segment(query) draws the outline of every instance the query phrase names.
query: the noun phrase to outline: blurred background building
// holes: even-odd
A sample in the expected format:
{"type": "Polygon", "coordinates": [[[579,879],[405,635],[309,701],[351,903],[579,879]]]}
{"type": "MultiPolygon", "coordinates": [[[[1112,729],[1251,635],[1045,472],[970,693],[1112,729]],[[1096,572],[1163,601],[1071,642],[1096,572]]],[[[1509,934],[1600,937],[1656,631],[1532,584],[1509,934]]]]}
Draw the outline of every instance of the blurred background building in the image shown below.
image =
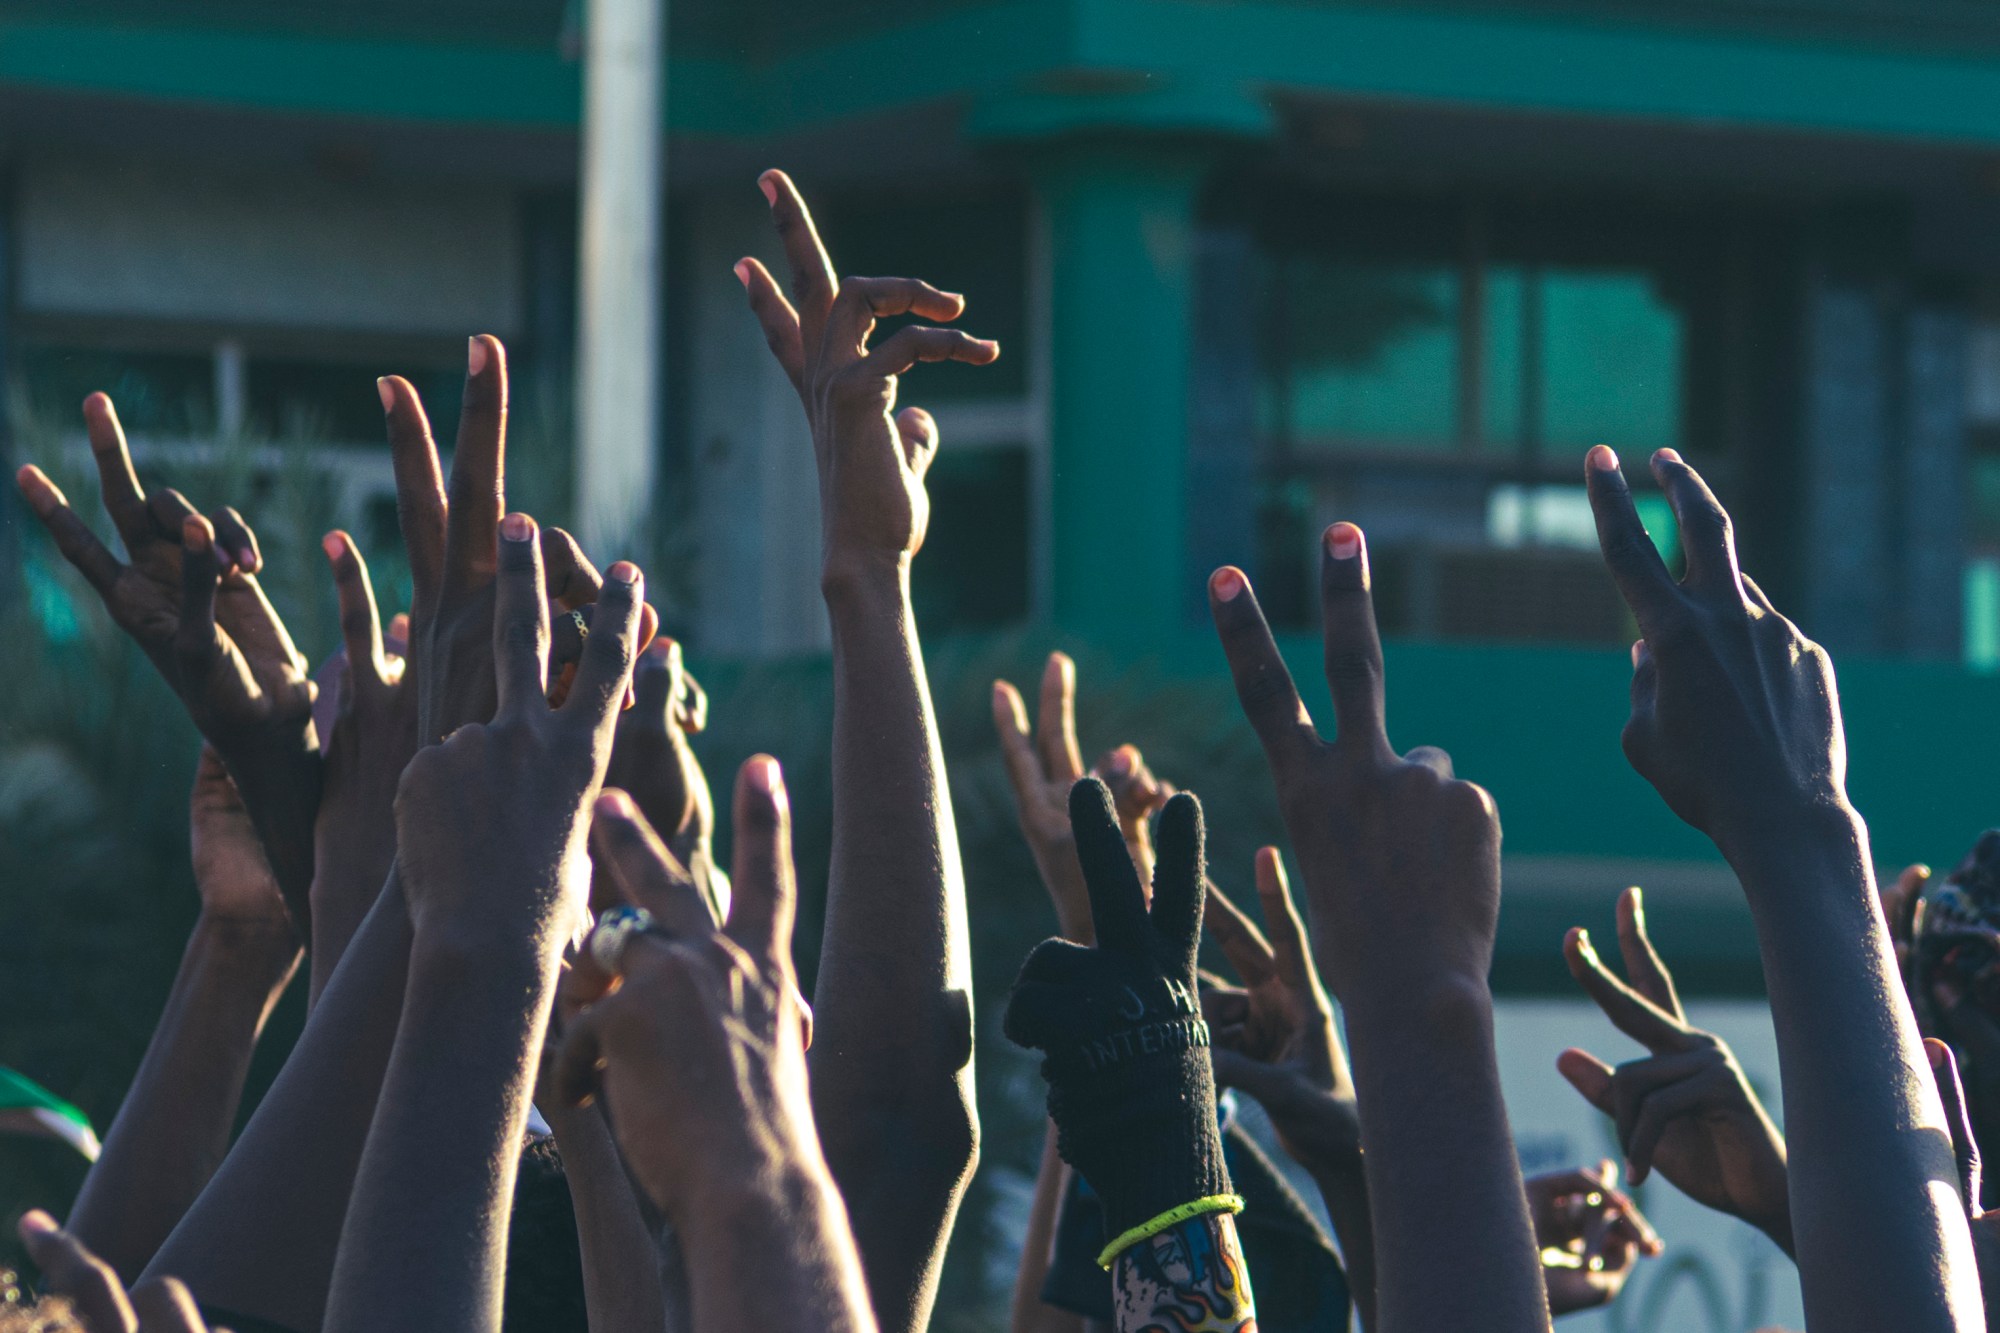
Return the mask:
{"type": "MultiPolygon", "coordinates": [[[[1371,533],[1399,743],[1441,742],[1501,799],[1511,851],[1500,983],[1519,992],[1560,985],[1559,930],[1630,880],[1654,889],[1657,932],[1699,991],[1755,988],[1756,950],[1728,871],[1627,772],[1615,746],[1632,625],[1600,567],[1579,477],[1585,448],[1610,442],[1633,468],[1655,447],[1678,447],[1736,513],[1745,567],[1843,665],[1858,791],[1884,860],[1951,859],[1987,821],[2000,626],[2000,12],[1971,0],[1123,0],[674,0],[667,70],[664,356],[653,512],[687,539],[673,615],[696,661],[809,655],[823,649],[815,484],[793,391],[768,358],[730,266],[744,252],[777,262],[755,173],[779,165],[799,178],[845,271],[915,273],[971,298],[965,326],[1006,346],[995,368],[923,367],[905,389],[942,423],[919,605],[928,636],[1043,626],[1185,675],[1216,672],[1201,579],[1225,560],[1248,567],[1305,680],[1316,674],[1315,534],[1336,517],[1371,533]]],[[[250,439],[271,459],[307,448],[341,514],[373,544],[394,543],[394,505],[372,377],[408,373],[449,422],[468,331],[496,332],[511,346],[521,438],[563,463],[576,334],[579,11],[560,0],[365,0],[277,6],[243,0],[5,0],[0,5],[0,368],[23,411],[69,413],[85,391],[105,387],[152,458],[250,439]]],[[[1656,536],[1672,545],[1658,494],[1644,500],[1656,536]]]]}

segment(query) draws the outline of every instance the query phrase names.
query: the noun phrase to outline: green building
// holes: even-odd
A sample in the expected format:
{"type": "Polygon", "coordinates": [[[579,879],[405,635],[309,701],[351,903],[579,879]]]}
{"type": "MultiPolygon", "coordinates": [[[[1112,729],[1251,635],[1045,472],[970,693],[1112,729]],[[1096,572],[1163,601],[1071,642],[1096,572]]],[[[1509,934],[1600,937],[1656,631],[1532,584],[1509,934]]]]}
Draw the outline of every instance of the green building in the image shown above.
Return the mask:
{"type": "MultiPolygon", "coordinates": [[[[791,390],[767,359],[729,267],[743,251],[772,254],[755,172],[779,164],[800,178],[847,270],[913,272],[970,294],[967,326],[1007,347],[994,369],[925,368],[907,394],[937,411],[945,441],[922,593],[932,634],[1041,622],[1188,673],[1220,669],[1202,608],[1202,574],[1224,560],[1245,564],[1314,676],[1313,535],[1334,517],[1362,521],[1374,540],[1398,742],[1439,741],[1499,796],[1509,831],[1511,985],[1546,978],[1551,931],[1635,878],[1675,897],[1662,934],[1718,986],[1754,978],[1754,956],[1727,873],[1625,768],[1617,748],[1632,627],[1596,562],[1578,479],[1586,446],[1608,441],[1631,462],[1672,444],[1702,467],[1737,514],[1746,567],[1843,664],[1856,790],[1884,861],[1952,860],[1994,816],[1985,761],[1999,718],[2000,477],[2000,16],[1964,0],[935,0],[915,8],[839,0],[685,0],[673,6],[668,83],[667,379],[659,512],[689,516],[686,633],[698,657],[806,654],[823,647],[813,486],[791,390]]],[[[575,307],[576,13],[560,0],[364,0],[278,7],[244,0],[6,0],[0,17],[0,369],[43,412],[108,385],[147,451],[198,450],[215,437],[308,438],[351,521],[388,530],[389,471],[368,377],[403,368],[450,402],[468,330],[498,332],[514,350],[521,420],[562,422],[575,307]]]]}

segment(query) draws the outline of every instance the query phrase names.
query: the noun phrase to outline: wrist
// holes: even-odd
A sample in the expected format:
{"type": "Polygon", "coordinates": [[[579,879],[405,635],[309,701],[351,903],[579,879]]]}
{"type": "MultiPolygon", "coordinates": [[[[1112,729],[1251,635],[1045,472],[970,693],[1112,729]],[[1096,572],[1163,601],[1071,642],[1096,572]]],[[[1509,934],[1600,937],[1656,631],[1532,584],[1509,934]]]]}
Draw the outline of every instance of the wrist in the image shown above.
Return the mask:
{"type": "Polygon", "coordinates": [[[238,917],[214,914],[205,907],[198,916],[190,937],[190,947],[202,950],[205,956],[218,964],[273,976],[288,975],[302,949],[288,916],[238,917]]]}
{"type": "Polygon", "coordinates": [[[908,602],[911,558],[908,553],[877,550],[829,549],[823,558],[822,593],[831,613],[867,610],[887,604],[908,602]]]}
{"type": "Polygon", "coordinates": [[[1711,840],[1748,888],[1750,879],[1795,878],[1802,863],[1820,867],[1832,860],[1865,863],[1866,841],[1865,821],[1842,793],[1773,813],[1767,813],[1719,828],[1711,834],[1711,840]]]}
{"type": "Polygon", "coordinates": [[[1493,1007],[1492,992],[1485,976],[1446,970],[1425,976],[1391,966],[1379,980],[1350,985],[1339,999],[1351,1045],[1376,1029],[1391,1029],[1394,1041],[1457,1047],[1469,1042],[1490,1042],[1493,1007]]]}

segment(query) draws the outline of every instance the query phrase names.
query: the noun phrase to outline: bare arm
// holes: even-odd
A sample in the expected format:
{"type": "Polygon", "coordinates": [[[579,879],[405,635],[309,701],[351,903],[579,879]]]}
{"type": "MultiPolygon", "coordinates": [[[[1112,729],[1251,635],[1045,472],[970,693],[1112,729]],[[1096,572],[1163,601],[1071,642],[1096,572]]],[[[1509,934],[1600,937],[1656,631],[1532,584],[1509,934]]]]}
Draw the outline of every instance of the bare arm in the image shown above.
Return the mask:
{"type": "Polygon", "coordinates": [[[1382,665],[1363,534],[1344,522],[1328,528],[1320,544],[1326,678],[1335,704],[1336,740],[1322,741],[1293,684],[1243,573],[1226,567],[1210,577],[1211,608],[1244,710],[1264,747],[1310,902],[1314,954],[1345,1009],[1375,1245],[1378,1327],[1389,1332],[1451,1328],[1546,1329],[1548,1308],[1520,1173],[1501,1097],[1487,984],[1499,908],[1499,822],[1487,793],[1455,778],[1448,755],[1426,746],[1398,756],[1386,737],[1382,665]],[[1440,1255],[1432,1242],[1436,1199],[1448,1196],[1478,1244],[1440,1255]]]}
{"type": "Polygon", "coordinates": [[[946,776],[909,595],[909,571],[929,519],[923,479],[938,446],[935,424],[920,408],[895,411],[899,377],[920,361],[991,362],[999,348],[952,330],[911,325],[869,348],[875,318],[911,313],[926,319],[955,319],[964,301],[912,279],[836,279],[802,199],[782,172],[761,177],[790,264],[796,312],[755,259],[737,265],[767,339],[807,406],[820,475],[826,599],[832,627],[834,683],[834,830],[827,911],[815,1001],[814,1095],[826,1156],[853,1218],[876,1310],[888,1328],[924,1327],[956,1208],[977,1157],[977,1121],[973,1106],[969,955],[962,871],[946,776]]]}
{"type": "Polygon", "coordinates": [[[581,1255],[587,1314],[591,1333],[664,1333],[670,1326],[661,1274],[663,1257],[617,1151],[612,1132],[599,1108],[562,1106],[560,1097],[538,1094],[536,1101],[555,1133],[574,1207],[581,1255]]]}
{"type": "Polygon", "coordinates": [[[128,1281],[137,1276],[191,1205],[227,1153],[247,1070],[261,1028],[295,971],[301,954],[283,901],[236,789],[212,749],[204,747],[192,804],[196,876],[204,903],[147,1054],[71,1213],[68,1229],[128,1281]]]}
{"type": "Polygon", "coordinates": [[[1814,1330],[1979,1328],[1983,1321],[1968,1226],[1948,1187],[1955,1175],[1949,1135],[1877,902],[1866,828],[1846,797],[1844,737],[1830,660],[1775,609],[1737,564],[1730,519],[1697,474],[1669,449],[1654,454],[1653,469],[1673,505],[1686,552],[1686,578],[1674,581],[1645,532],[1614,454],[1600,445],[1590,453],[1585,471],[1605,558],[1645,637],[1634,649],[1633,714],[1623,736],[1626,755],[1677,814],[1710,837],[1738,874],[1755,920],[1778,1043],[1786,1109],[1791,1222],[1808,1320],[1814,1330]]]}

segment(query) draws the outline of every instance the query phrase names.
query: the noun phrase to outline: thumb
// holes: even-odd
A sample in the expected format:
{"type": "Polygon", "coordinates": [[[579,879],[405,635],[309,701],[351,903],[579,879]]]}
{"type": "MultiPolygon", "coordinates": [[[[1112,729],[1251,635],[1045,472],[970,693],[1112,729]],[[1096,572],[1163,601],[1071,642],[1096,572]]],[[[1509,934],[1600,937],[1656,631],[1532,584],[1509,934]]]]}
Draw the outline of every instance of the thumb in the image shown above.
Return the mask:
{"type": "Polygon", "coordinates": [[[1933,1071],[1951,1139],[1961,1189],[1968,1216],[1976,1215],[1979,1208],[1982,1170],[1979,1149],[1973,1134],[1967,1102],[1953,1053],[1947,1044],[1934,1038],[1926,1038],[1923,1043],[1933,1071]]]}

